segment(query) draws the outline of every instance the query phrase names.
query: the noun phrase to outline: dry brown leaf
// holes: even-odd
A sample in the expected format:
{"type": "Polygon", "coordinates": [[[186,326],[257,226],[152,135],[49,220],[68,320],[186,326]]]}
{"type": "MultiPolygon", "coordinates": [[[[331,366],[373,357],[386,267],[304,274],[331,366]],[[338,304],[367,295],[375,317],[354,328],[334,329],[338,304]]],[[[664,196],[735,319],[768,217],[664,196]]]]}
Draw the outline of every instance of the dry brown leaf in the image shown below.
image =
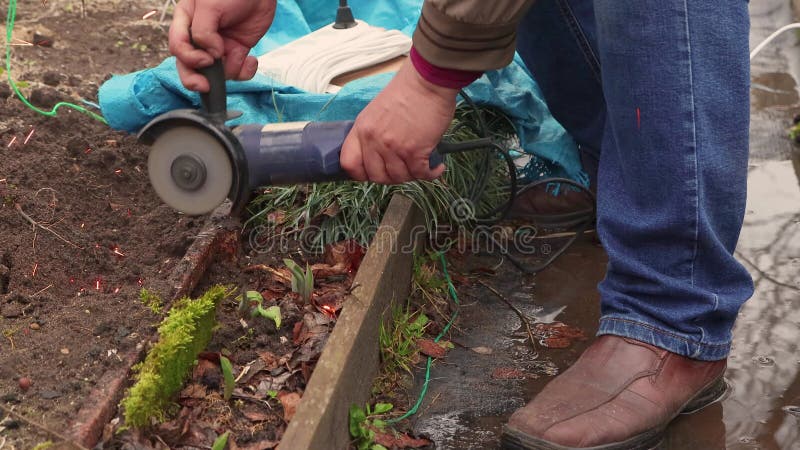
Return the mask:
{"type": "Polygon", "coordinates": [[[422,438],[413,438],[404,433],[385,432],[376,430],[374,440],[375,443],[390,449],[399,448],[397,449],[418,448],[425,447],[432,444],[430,440],[422,438]]]}
{"type": "Polygon", "coordinates": [[[260,422],[267,421],[270,417],[270,415],[266,413],[259,408],[254,406],[246,408],[242,410],[242,414],[249,420],[253,422],[260,422]]]}
{"type": "Polygon", "coordinates": [[[279,393],[278,398],[284,410],[284,419],[288,424],[294,416],[296,412],[297,406],[301,399],[301,395],[295,392],[291,392],[289,393],[279,393]]]}
{"type": "Polygon", "coordinates": [[[500,367],[495,369],[492,373],[491,378],[499,380],[524,379],[528,376],[522,371],[518,369],[507,367],[500,367]]]}
{"type": "Polygon", "coordinates": [[[479,346],[475,347],[471,347],[470,350],[479,354],[485,355],[489,355],[493,353],[493,349],[489,347],[483,346],[479,346]]]}
{"type": "Polygon", "coordinates": [[[416,341],[421,353],[427,356],[435,358],[440,358],[445,356],[447,350],[443,347],[437,343],[432,340],[428,339],[420,339],[416,341]]]}
{"type": "Polygon", "coordinates": [[[571,339],[564,337],[550,337],[542,340],[539,342],[545,347],[555,349],[562,349],[570,347],[572,343],[571,339]]]}
{"type": "Polygon", "coordinates": [[[365,248],[352,239],[332,244],[328,247],[325,254],[327,263],[334,266],[341,264],[345,266],[348,272],[356,272],[358,269],[365,254],[365,248]]]}
{"type": "Polygon", "coordinates": [[[180,393],[180,398],[183,399],[189,398],[200,399],[205,398],[207,395],[206,387],[200,384],[193,383],[185,387],[180,393]]]}

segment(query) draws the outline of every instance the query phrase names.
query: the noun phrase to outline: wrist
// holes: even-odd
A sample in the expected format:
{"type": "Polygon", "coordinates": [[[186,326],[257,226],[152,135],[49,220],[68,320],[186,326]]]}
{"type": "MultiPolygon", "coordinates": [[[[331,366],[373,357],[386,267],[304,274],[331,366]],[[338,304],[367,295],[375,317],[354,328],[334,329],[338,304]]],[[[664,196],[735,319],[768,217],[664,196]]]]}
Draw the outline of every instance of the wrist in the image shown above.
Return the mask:
{"type": "Polygon", "coordinates": [[[412,46],[409,58],[417,74],[424,80],[433,85],[444,88],[459,90],[467,86],[482,76],[482,72],[460,70],[456,69],[443,68],[430,63],[412,46]]]}

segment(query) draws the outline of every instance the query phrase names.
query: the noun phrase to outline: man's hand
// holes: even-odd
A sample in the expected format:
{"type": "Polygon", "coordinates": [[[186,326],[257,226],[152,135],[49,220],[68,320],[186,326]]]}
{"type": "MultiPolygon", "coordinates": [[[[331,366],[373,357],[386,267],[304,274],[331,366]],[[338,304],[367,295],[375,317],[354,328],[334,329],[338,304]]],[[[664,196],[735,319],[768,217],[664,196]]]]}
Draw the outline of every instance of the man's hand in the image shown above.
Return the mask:
{"type": "Polygon", "coordinates": [[[384,184],[397,184],[416,179],[431,180],[440,176],[446,170],[443,164],[431,171],[429,164],[429,156],[451,123],[454,115],[458,90],[437,86],[422,78],[409,60],[405,62],[394,78],[378,96],[360,113],[342,148],[340,163],[353,179],[384,184]]]}
{"type": "Polygon", "coordinates": [[[246,80],[254,77],[257,67],[257,59],[248,55],[250,50],[266,32],[273,21],[277,0],[181,0],[175,9],[169,32],[169,48],[171,53],[177,57],[177,69],[183,85],[190,90],[205,92],[209,89],[208,81],[195,70],[210,65],[217,58],[223,58],[226,79],[246,80]],[[198,48],[190,42],[190,27],[192,39],[198,48]]]}

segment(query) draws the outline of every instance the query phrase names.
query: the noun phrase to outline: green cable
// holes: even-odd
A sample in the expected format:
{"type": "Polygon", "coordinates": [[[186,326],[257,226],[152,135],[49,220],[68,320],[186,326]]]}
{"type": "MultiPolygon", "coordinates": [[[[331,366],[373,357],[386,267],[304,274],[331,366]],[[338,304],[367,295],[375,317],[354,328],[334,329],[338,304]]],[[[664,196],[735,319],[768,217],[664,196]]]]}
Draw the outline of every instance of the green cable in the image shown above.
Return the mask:
{"type": "Polygon", "coordinates": [[[5,52],[6,56],[5,67],[9,84],[17,96],[27,107],[36,112],[45,116],[54,117],[58,109],[63,106],[74,109],[87,115],[107,125],[107,121],[102,116],[91,111],[81,106],[66,102],[59,102],[49,111],[43,110],[33,105],[23,96],[11,75],[11,47],[12,33],[16,16],[17,0],[9,0],[9,6],[6,23],[6,39],[5,52]]]}
{"type": "MultiPolygon", "coordinates": [[[[386,420],[386,423],[396,423],[416,414],[423,401],[428,389],[430,378],[430,374],[433,358],[428,356],[426,367],[425,378],[421,392],[414,406],[400,417],[386,420]]],[[[447,269],[447,264],[443,250],[439,255],[442,266],[443,273],[447,284],[449,293],[455,304],[460,305],[457,293],[447,269]]],[[[451,317],[446,325],[433,341],[438,343],[444,335],[448,332],[458,315],[458,310],[456,310],[451,317]]]]}

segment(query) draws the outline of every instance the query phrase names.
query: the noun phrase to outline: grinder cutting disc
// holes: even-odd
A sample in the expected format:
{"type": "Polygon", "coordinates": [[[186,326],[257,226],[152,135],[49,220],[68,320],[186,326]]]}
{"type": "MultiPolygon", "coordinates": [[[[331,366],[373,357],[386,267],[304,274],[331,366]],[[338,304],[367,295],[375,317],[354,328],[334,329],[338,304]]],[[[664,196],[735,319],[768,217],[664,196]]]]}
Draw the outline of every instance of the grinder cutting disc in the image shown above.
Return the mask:
{"type": "Polygon", "coordinates": [[[170,206],[186,214],[199,215],[211,212],[224,201],[230,192],[233,181],[233,167],[227,151],[220,141],[211,134],[196,126],[183,125],[169,128],[159,135],[153,142],[148,159],[148,170],[151,183],[159,197],[170,206]]]}

